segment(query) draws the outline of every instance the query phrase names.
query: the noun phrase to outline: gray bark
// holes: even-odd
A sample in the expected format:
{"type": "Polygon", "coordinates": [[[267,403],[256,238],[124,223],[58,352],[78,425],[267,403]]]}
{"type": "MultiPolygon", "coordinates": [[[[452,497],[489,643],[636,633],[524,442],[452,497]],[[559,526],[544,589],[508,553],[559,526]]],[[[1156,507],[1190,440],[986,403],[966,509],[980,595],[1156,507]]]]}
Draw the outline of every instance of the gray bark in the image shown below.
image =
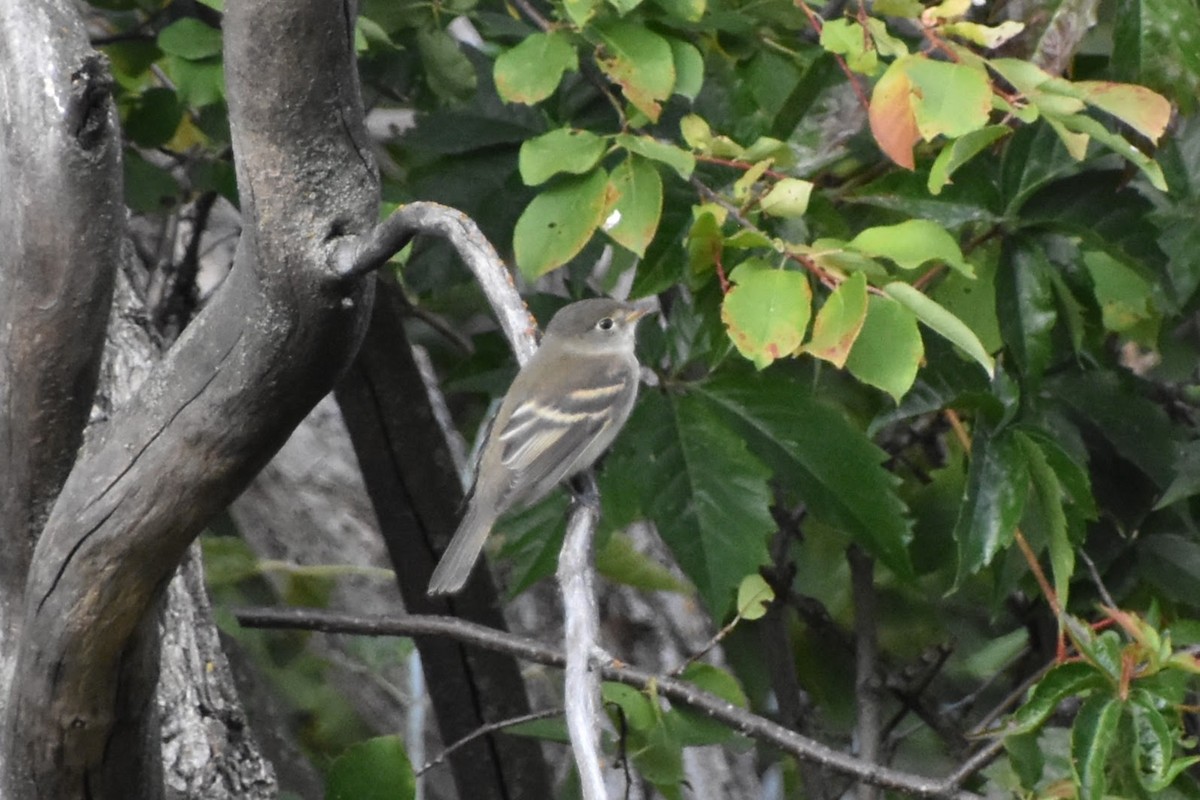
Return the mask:
{"type": "Polygon", "coordinates": [[[119,132],[110,92],[112,84],[103,58],[91,48],[73,4],[68,0],[50,0],[39,3],[0,3],[0,435],[0,688],[10,684],[24,611],[24,589],[37,535],[74,461],[95,389],[112,287],[123,234],[119,132]]]}
{"type": "MultiPolygon", "coordinates": [[[[373,291],[371,278],[340,280],[328,267],[329,252],[341,235],[362,232],[374,222],[379,187],[366,145],[353,52],[354,5],[315,0],[292,3],[247,0],[229,5],[225,19],[225,62],[231,123],[245,228],[230,277],[173,348],[70,471],[32,555],[14,678],[4,709],[3,787],[8,798],[151,798],[163,796],[160,753],[146,742],[145,712],[151,708],[154,673],[146,643],[158,635],[151,616],[184,552],[204,524],[237,495],[349,363],[362,334],[373,291]]],[[[35,75],[34,83],[60,78],[65,88],[57,105],[30,87],[19,87],[22,103],[41,98],[36,120],[73,135],[79,146],[111,141],[112,105],[95,102],[95,91],[74,96],[69,71],[59,75],[35,75]]],[[[33,71],[75,64],[76,83],[92,73],[65,57],[48,64],[35,50],[60,28],[82,35],[66,7],[57,26],[39,17],[49,5],[6,3],[3,10],[6,80],[13,81],[14,36],[23,38],[33,57],[21,62],[33,71]],[[44,27],[31,32],[26,17],[36,18],[44,27]]],[[[76,324],[68,327],[72,345],[94,341],[76,324]]],[[[95,209],[78,207],[80,219],[94,219],[95,209]]],[[[14,114],[11,87],[3,108],[14,114]]],[[[61,204],[46,218],[62,220],[61,204]]],[[[94,376],[96,358],[82,372],[94,376]]]]}

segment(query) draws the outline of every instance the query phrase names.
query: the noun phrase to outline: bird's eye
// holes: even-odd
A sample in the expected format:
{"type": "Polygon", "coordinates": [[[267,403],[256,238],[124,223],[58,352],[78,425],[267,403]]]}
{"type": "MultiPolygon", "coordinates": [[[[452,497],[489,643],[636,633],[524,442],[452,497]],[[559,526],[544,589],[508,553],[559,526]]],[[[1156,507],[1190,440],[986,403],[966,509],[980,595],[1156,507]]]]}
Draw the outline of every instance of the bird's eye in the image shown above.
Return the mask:
{"type": "Polygon", "coordinates": [[[606,331],[612,329],[614,325],[613,318],[605,317],[598,321],[597,326],[600,330],[606,331]]]}

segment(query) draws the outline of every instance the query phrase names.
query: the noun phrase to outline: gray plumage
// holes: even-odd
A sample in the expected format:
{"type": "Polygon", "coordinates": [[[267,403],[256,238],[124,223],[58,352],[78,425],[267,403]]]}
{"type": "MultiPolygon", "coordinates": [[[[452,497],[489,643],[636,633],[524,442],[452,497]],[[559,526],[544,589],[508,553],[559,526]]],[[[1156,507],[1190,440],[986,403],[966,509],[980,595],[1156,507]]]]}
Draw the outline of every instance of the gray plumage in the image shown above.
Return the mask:
{"type": "Polygon", "coordinates": [[[630,414],[638,391],[639,366],[634,353],[635,325],[646,310],[608,298],[575,302],[558,311],[548,326],[540,348],[519,372],[501,404],[481,454],[476,479],[463,520],[433,573],[428,592],[432,595],[457,592],[464,585],[498,516],[511,509],[527,506],[542,498],[564,479],[590,467],[609,446],[630,414]]]}

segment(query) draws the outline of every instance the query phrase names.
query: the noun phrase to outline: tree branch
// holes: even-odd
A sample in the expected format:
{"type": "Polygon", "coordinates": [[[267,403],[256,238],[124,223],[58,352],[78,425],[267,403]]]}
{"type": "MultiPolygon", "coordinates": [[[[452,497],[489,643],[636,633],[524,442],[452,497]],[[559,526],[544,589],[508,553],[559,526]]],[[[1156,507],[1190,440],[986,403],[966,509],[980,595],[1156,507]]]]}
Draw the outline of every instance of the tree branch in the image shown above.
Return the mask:
{"type": "MultiPolygon", "coordinates": [[[[874,563],[871,557],[853,545],[846,551],[850,567],[854,612],[855,646],[855,694],[857,709],[856,731],[860,758],[869,763],[879,763],[880,757],[881,715],[877,655],[878,647],[876,633],[877,618],[875,589],[873,581],[874,563]]],[[[879,795],[878,788],[861,782],[857,792],[858,800],[875,800],[879,795]]]]}
{"type": "MultiPolygon", "coordinates": [[[[661,696],[699,711],[744,735],[776,747],[800,759],[818,763],[828,769],[868,783],[914,796],[944,800],[980,800],[979,795],[961,790],[946,779],[931,779],[863,761],[830,748],[681,680],[610,662],[599,667],[602,678],[642,689],[653,689],[661,696]]],[[[245,608],[234,612],[241,625],[252,628],[261,627],[298,629],[377,636],[446,636],[466,644],[503,652],[528,661],[558,668],[566,667],[566,658],[562,652],[532,639],[498,631],[455,618],[434,616],[400,615],[370,617],[306,609],[245,608]]]]}
{"type": "Polygon", "coordinates": [[[400,208],[365,234],[344,240],[334,250],[331,266],[337,274],[347,277],[364,275],[382,267],[419,234],[433,234],[443,237],[456,249],[466,266],[471,270],[496,314],[502,329],[522,365],[536,351],[535,324],[515,288],[511,275],[488,240],[468,216],[452,208],[432,202],[414,202],[400,208]]]}
{"type": "Polygon", "coordinates": [[[599,720],[600,676],[592,664],[597,652],[599,613],[595,592],[592,562],[592,544],[599,517],[599,494],[592,474],[588,472],[581,481],[585,489],[576,498],[570,513],[556,574],[563,595],[566,663],[564,686],[567,726],[580,778],[583,800],[604,800],[606,793],[600,762],[599,720]]]}

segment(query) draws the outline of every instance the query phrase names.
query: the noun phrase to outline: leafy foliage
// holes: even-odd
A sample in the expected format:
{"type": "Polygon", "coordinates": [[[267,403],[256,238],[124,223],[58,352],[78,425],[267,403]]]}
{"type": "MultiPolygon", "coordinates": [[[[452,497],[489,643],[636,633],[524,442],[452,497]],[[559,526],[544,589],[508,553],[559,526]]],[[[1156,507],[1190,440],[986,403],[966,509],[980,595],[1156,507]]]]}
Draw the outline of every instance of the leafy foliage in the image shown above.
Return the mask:
{"type": "MultiPolygon", "coordinates": [[[[1195,796],[1193,721],[1200,566],[1196,311],[1200,298],[1200,125],[1194,116],[1200,76],[1200,12],[1191,0],[1131,0],[1081,50],[1088,12],[1068,3],[1044,3],[1021,18],[964,1],[881,0],[822,18],[802,0],[555,0],[520,10],[482,0],[416,5],[364,0],[356,41],[368,106],[414,109],[416,126],[382,143],[387,201],[442,200],[470,214],[516,267],[539,317],[562,297],[607,292],[659,297],[662,323],[643,323],[640,357],[654,377],[603,469],[606,577],[636,586],[692,591],[718,623],[736,618],[739,633],[766,631],[761,596],[784,616],[785,646],[829,737],[850,741],[853,689],[841,634],[851,623],[844,551],[852,544],[879,561],[880,637],[889,679],[941,648],[947,655],[919,690],[927,708],[968,707],[939,727],[922,716],[922,737],[891,734],[898,758],[921,764],[959,750],[961,736],[1043,664],[1055,664],[993,733],[1006,739],[1002,761],[978,780],[1028,796],[1195,796]],[[619,532],[636,519],[652,520],[690,587],[639,554],[619,532]]],[[[150,214],[206,191],[233,197],[219,53],[219,13],[159,21],[154,0],[99,3],[117,35],[104,48],[113,63],[129,145],[127,192],[133,209],[150,214]]],[[[666,797],[680,796],[682,747],[732,738],[643,693],[612,685],[605,698],[627,726],[626,752],[642,775],[666,797]]],[[[469,426],[482,417],[485,395],[502,392],[511,367],[491,332],[476,335],[471,359],[428,328],[416,327],[469,426]]],[[[412,303],[462,329],[485,308],[475,285],[452,260],[415,253],[397,273],[412,303]]],[[[552,572],[564,505],[560,496],[507,521],[504,553],[517,591],[552,572]]],[[[751,648],[729,648],[733,675],[695,666],[690,678],[761,711],[778,689],[751,648]]],[[[906,726],[912,697],[891,707],[906,726]]]]}

